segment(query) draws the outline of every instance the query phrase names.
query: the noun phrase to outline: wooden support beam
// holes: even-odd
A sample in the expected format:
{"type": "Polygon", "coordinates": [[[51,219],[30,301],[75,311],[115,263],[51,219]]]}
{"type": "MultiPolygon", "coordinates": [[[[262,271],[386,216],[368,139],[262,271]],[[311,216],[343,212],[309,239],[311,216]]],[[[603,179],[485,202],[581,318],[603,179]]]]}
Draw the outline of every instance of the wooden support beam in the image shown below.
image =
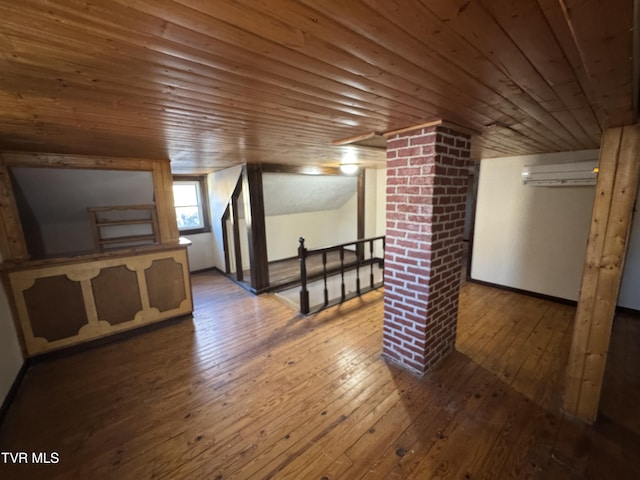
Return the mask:
{"type": "Polygon", "coordinates": [[[339,168],[335,167],[308,165],[295,165],[271,164],[263,163],[261,166],[262,173],[281,173],[305,175],[344,175],[339,168]]]}
{"type": "Polygon", "coordinates": [[[640,125],[634,125],[617,128],[610,128],[604,132],[600,157],[600,165],[585,263],[567,370],[563,408],[566,412],[590,423],[596,420],[608,350],[612,324],[615,311],[639,178],[640,174],[640,125]]]}
{"type": "MultiPolygon", "coordinates": [[[[361,168],[357,178],[357,239],[361,239],[365,238],[365,198],[365,170],[361,168]]],[[[360,261],[364,260],[364,245],[358,244],[356,248],[357,256],[360,261]]]]}
{"type": "Polygon", "coordinates": [[[230,246],[228,237],[229,231],[228,233],[227,223],[230,218],[230,202],[226,208],[224,213],[221,219],[222,234],[225,268],[225,273],[230,275],[231,271],[230,254],[229,256],[230,246]]]}
{"type": "Polygon", "coordinates": [[[243,188],[245,215],[247,229],[250,261],[251,287],[255,292],[261,292],[269,286],[268,257],[266,238],[266,231],[262,173],[261,164],[246,164],[243,170],[243,188]]]}
{"type": "Polygon", "coordinates": [[[461,126],[455,123],[440,119],[436,119],[415,125],[388,131],[382,133],[382,136],[388,138],[409,132],[420,130],[420,129],[441,126],[447,127],[466,134],[470,136],[481,133],[477,130],[461,126]]]}
{"type": "Polygon", "coordinates": [[[236,279],[240,282],[244,280],[242,255],[241,251],[242,249],[239,225],[239,210],[238,203],[242,190],[242,178],[240,178],[232,195],[230,203],[233,236],[234,254],[236,275],[236,279]]]}
{"type": "Polygon", "coordinates": [[[2,260],[25,260],[29,258],[27,245],[22,228],[8,169],[4,162],[0,162],[0,255],[2,260]]]}
{"type": "Polygon", "coordinates": [[[179,240],[179,230],[177,225],[173,194],[173,177],[171,173],[170,165],[170,161],[154,161],[152,164],[152,173],[155,203],[157,212],[160,242],[161,244],[173,243],[178,244],[179,240]]]}

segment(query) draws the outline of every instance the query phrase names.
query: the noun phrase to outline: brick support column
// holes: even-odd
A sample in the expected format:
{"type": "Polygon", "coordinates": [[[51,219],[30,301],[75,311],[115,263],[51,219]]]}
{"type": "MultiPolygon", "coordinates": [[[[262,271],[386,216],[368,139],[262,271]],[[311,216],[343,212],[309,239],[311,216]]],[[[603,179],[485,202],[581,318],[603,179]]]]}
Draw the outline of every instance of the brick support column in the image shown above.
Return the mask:
{"type": "Polygon", "coordinates": [[[456,332],[459,287],[461,274],[464,220],[470,156],[469,136],[442,125],[438,125],[399,134],[387,139],[387,193],[384,313],[384,335],[383,356],[417,374],[423,374],[454,349],[456,332]]]}

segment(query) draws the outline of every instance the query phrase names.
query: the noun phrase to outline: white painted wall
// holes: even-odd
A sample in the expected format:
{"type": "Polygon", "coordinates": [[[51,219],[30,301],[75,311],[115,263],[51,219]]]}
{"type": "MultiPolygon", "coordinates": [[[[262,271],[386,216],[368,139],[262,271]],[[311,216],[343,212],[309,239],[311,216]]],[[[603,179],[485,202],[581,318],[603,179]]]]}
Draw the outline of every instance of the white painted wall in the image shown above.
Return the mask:
{"type": "Polygon", "coordinates": [[[636,310],[640,310],[640,216],[639,212],[640,208],[640,195],[636,199],[635,210],[626,258],[618,301],[619,306],[636,310]]]}
{"type": "MultiPolygon", "coordinates": [[[[367,175],[365,183],[365,190],[369,191],[373,190],[371,198],[367,195],[365,210],[366,214],[367,237],[374,237],[386,235],[386,169],[377,169],[375,170],[367,170],[367,175]]],[[[374,243],[374,256],[381,258],[385,257],[381,242],[374,243]]]]}
{"type": "Polygon", "coordinates": [[[208,187],[211,221],[213,240],[213,250],[212,255],[213,265],[223,271],[225,269],[223,240],[221,219],[238,180],[242,171],[242,166],[237,166],[213,173],[208,176],[208,187]]]}
{"type": "Polygon", "coordinates": [[[215,263],[215,257],[214,236],[212,232],[207,232],[189,235],[181,235],[190,240],[192,243],[188,248],[189,267],[191,272],[198,271],[214,267],[215,263]]]}
{"type": "Polygon", "coordinates": [[[273,261],[297,256],[298,240],[301,236],[305,238],[305,244],[308,248],[312,249],[355,240],[357,235],[357,196],[356,194],[339,209],[283,215],[265,217],[268,254],[269,261],[273,261]]]}
{"type": "Polygon", "coordinates": [[[367,169],[365,172],[365,237],[372,237],[385,235],[386,227],[386,169],[367,169]]]}
{"type": "Polygon", "coordinates": [[[376,236],[386,235],[386,184],[387,176],[386,169],[380,169],[376,170],[377,174],[377,183],[376,206],[376,236]]]}
{"type": "Polygon", "coordinates": [[[333,175],[317,175],[265,172],[262,177],[266,216],[289,215],[289,214],[338,209],[346,202],[357,189],[357,177],[353,176],[333,175]]]}
{"type": "MultiPolygon", "coordinates": [[[[3,288],[0,288],[0,405],[4,401],[23,364],[24,361],[15,328],[12,314],[6,293],[3,288]]],[[[0,262],[2,261],[0,256],[0,262]]]]}
{"type": "Polygon", "coordinates": [[[357,223],[358,219],[357,210],[357,192],[346,202],[345,202],[341,208],[337,209],[337,222],[334,227],[337,240],[337,243],[344,243],[354,241],[358,239],[357,232],[357,223]]]}
{"type": "Polygon", "coordinates": [[[489,159],[481,160],[471,275],[473,279],[577,301],[584,262],[595,188],[591,187],[528,187],[521,184],[521,166],[598,158],[598,150],[583,151],[489,159]]]}

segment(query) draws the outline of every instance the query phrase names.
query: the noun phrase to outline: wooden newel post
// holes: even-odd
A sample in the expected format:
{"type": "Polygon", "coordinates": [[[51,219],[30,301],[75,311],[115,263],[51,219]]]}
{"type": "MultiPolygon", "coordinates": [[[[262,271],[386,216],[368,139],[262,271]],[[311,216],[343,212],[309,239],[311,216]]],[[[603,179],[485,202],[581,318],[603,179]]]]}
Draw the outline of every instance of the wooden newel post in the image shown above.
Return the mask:
{"type": "Polygon", "coordinates": [[[303,314],[308,314],[310,310],[309,303],[309,293],[307,289],[307,279],[306,262],[307,250],[304,244],[305,240],[302,236],[299,239],[298,255],[300,263],[301,284],[300,297],[300,309],[303,314]]]}

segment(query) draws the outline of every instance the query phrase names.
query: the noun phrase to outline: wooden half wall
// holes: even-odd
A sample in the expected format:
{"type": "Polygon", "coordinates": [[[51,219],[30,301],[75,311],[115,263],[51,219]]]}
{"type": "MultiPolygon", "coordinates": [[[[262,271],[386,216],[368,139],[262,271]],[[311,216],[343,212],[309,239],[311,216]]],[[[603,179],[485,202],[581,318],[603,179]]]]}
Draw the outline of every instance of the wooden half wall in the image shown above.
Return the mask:
{"type": "Polygon", "coordinates": [[[153,180],[155,204],[157,212],[160,244],[176,244],[180,241],[173,202],[172,177],[169,160],[161,160],[73,155],[9,152],[2,152],[0,156],[0,251],[4,261],[23,260],[30,258],[21,226],[15,199],[9,175],[9,168],[15,167],[54,168],[137,171],[151,171],[153,180]]]}
{"type": "Polygon", "coordinates": [[[4,286],[11,301],[16,325],[26,355],[30,356],[84,342],[173,317],[189,314],[193,308],[186,246],[180,244],[173,199],[172,178],[169,160],[159,160],[31,153],[0,153],[0,251],[3,261],[1,268],[4,286]],[[31,258],[21,222],[9,172],[11,167],[144,171],[150,172],[153,181],[154,217],[157,221],[157,236],[153,245],[123,247],[103,252],[87,253],[47,258],[31,258]]]}
{"type": "Polygon", "coordinates": [[[186,247],[168,247],[145,252],[113,254],[99,258],[80,257],[72,260],[40,264],[36,267],[29,262],[6,272],[18,318],[18,323],[27,356],[31,356],[92,340],[160,321],[192,313],[193,307],[186,247]]]}

